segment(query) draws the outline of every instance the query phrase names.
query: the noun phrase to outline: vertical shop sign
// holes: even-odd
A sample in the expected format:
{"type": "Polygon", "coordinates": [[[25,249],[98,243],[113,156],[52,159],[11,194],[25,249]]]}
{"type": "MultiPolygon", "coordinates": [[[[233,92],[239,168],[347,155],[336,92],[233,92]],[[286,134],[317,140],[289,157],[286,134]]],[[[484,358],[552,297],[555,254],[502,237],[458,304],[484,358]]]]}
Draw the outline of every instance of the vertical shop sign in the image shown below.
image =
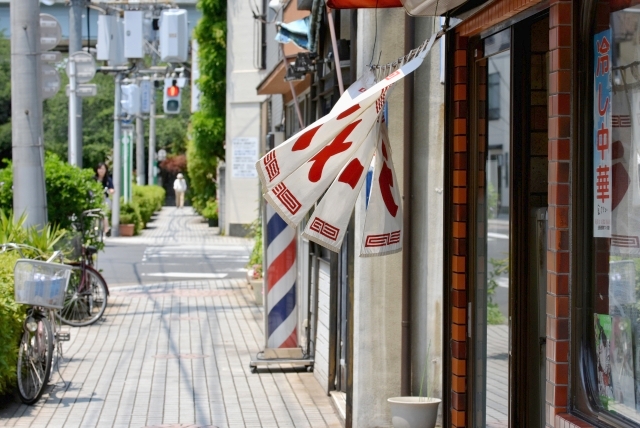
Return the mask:
{"type": "Polygon", "coordinates": [[[594,62],[594,167],[593,175],[594,201],[594,237],[611,237],[611,212],[612,208],[611,199],[612,192],[611,165],[611,132],[612,128],[611,111],[611,30],[609,29],[595,35],[594,40],[595,55],[594,62]]]}

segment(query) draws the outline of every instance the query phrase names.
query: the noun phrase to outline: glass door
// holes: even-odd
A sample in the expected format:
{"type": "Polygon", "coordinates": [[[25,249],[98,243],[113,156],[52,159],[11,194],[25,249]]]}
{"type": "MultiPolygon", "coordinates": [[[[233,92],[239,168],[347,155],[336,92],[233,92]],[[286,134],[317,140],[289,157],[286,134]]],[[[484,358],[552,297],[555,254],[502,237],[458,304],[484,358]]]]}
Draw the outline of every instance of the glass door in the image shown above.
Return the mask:
{"type": "Polygon", "coordinates": [[[474,71],[475,108],[472,129],[475,134],[476,147],[472,152],[472,171],[477,178],[474,192],[475,210],[473,226],[475,270],[470,311],[473,364],[472,386],[473,392],[473,427],[505,427],[509,425],[511,340],[509,255],[510,241],[510,188],[511,107],[511,30],[507,29],[483,40],[477,50],[474,71]]]}

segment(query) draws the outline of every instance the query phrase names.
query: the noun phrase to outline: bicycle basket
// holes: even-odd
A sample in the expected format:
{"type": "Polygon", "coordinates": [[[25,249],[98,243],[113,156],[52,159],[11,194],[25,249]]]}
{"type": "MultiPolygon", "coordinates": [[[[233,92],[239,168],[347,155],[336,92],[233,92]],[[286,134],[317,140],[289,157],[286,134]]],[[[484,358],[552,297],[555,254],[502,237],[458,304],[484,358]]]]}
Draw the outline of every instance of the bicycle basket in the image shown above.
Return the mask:
{"type": "Polygon", "coordinates": [[[51,263],[27,259],[19,259],[16,263],[14,269],[15,299],[17,303],[54,309],[62,309],[63,307],[66,289],[70,276],[72,268],[67,265],[56,263],[51,263]]]}

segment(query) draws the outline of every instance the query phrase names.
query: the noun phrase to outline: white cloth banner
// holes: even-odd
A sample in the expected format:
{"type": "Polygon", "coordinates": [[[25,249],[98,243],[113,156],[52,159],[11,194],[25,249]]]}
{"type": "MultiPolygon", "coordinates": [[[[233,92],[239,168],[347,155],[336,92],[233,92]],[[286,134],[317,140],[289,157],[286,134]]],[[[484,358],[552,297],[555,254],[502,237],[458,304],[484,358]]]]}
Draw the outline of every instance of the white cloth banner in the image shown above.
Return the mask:
{"type": "Polygon", "coordinates": [[[363,242],[362,254],[367,256],[388,254],[402,250],[402,218],[398,186],[393,167],[386,126],[375,126],[385,103],[387,94],[392,85],[419,67],[437,39],[435,33],[429,40],[427,46],[411,60],[379,82],[374,84],[372,74],[364,75],[345,92],[331,112],[298,133],[268,153],[255,164],[265,192],[265,198],[290,226],[296,227],[307,213],[331,185],[330,191],[326,194],[304,233],[312,240],[334,251],[339,251],[350,216],[369,164],[365,162],[370,156],[372,142],[367,138],[371,133],[378,141],[379,160],[374,187],[380,196],[372,195],[365,222],[365,233],[370,237],[363,242]],[[360,163],[364,170],[357,174],[360,169],[355,163],[360,163]]]}
{"type": "Polygon", "coordinates": [[[371,163],[376,146],[377,138],[379,131],[379,126],[375,126],[349,161],[342,169],[314,212],[307,225],[303,234],[304,237],[333,251],[338,252],[345,236],[352,211],[366,177],[368,168],[371,163]]]}
{"type": "Polygon", "coordinates": [[[376,158],[374,176],[365,221],[361,252],[361,257],[366,257],[392,254],[402,250],[402,202],[399,190],[399,186],[394,169],[386,124],[381,123],[376,152],[376,158]]]}

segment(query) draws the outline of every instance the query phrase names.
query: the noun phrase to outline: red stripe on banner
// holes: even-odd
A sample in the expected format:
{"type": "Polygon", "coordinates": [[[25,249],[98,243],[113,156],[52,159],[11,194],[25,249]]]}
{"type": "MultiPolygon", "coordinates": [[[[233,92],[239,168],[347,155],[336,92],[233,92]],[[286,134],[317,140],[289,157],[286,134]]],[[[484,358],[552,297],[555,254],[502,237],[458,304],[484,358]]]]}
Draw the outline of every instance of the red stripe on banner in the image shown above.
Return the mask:
{"type": "Polygon", "coordinates": [[[293,144],[292,151],[297,151],[304,150],[309,147],[313,138],[322,125],[318,126],[307,131],[301,136],[299,137],[297,141],[293,144]]]}
{"type": "Polygon", "coordinates": [[[360,109],[360,105],[358,104],[357,104],[353,106],[344,111],[337,116],[338,121],[339,120],[349,116],[350,115],[360,109]]]}
{"type": "Polygon", "coordinates": [[[269,267],[267,272],[268,276],[268,291],[270,291],[273,287],[289,270],[295,261],[296,255],[296,241],[294,238],[285,249],[272,262],[269,267]]]}
{"type": "Polygon", "coordinates": [[[280,346],[280,348],[293,348],[297,347],[297,328],[294,328],[293,332],[292,333],[280,346]]]}

